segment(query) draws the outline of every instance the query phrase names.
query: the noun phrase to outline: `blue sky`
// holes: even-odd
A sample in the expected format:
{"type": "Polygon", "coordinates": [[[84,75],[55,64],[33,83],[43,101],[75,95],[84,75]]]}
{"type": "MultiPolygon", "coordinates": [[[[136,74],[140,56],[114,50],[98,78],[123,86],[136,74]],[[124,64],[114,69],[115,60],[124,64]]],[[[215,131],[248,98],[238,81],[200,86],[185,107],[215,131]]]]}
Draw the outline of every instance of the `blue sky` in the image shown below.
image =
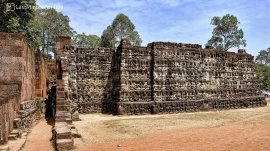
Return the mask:
{"type": "Polygon", "coordinates": [[[111,24],[116,15],[120,13],[127,15],[134,24],[143,41],[142,45],[146,45],[151,42],[156,41],[164,41],[188,43],[192,43],[204,45],[210,38],[212,34],[213,27],[210,22],[213,16],[222,16],[229,13],[235,15],[241,23],[240,26],[244,32],[244,37],[247,41],[247,45],[245,48],[247,52],[256,56],[260,50],[270,47],[270,0],[260,0],[256,1],[248,0],[80,0],[76,1],[70,0],[37,0],[37,4],[42,7],[54,7],[65,15],[69,16],[70,20],[70,24],[73,29],[79,33],[94,34],[100,36],[105,28],[111,24]]]}

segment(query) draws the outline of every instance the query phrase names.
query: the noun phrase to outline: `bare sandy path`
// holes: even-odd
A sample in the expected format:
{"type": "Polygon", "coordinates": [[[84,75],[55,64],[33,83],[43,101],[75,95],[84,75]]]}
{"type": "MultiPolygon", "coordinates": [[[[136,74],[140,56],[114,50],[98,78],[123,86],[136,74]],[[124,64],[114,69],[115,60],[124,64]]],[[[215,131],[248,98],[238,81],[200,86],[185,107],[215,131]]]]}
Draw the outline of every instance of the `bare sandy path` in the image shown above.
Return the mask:
{"type": "Polygon", "coordinates": [[[37,125],[36,125],[32,128],[30,133],[28,134],[26,142],[24,146],[21,151],[54,151],[54,149],[50,140],[52,136],[51,129],[52,131],[52,126],[48,124],[46,120],[45,119],[41,119],[37,125]]]}
{"type": "Polygon", "coordinates": [[[180,114],[158,115],[132,116],[121,116],[121,117],[98,114],[86,115],[81,116],[82,120],[74,123],[83,136],[82,140],[77,142],[75,150],[78,151],[103,151],[107,150],[114,151],[170,151],[179,151],[183,150],[188,151],[214,151],[218,150],[231,151],[268,151],[270,147],[270,108],[268,105],[267,107],[213,112],[184,113],[180,114]]]}

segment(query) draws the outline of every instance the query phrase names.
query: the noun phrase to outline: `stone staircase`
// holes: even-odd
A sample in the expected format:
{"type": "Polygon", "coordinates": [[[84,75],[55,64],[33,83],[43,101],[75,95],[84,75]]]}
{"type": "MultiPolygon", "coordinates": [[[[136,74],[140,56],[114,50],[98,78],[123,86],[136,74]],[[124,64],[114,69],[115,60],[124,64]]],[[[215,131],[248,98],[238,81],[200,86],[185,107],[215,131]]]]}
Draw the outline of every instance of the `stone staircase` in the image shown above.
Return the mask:
{"type": "Polygon", "coordinates": [[[8,137],[9,142],[10,141],[13,140],[17,140],[19,137],[20,139],[20,137],[22,133],[22,122],[21,118],[15,118],[13,121],[13,129],[10,133],[8,137]]]}
{"type": "Polygon", "coordinates": [[[56,85],[56,108],[57,106],[56,110],[59,111],[67,111],[68,107],[66,103],[65,102],[65,90],[64,81],[62,80],[57,80],[56,83],[57,87],[56,85]]]}
{"type": "Polygon", "coordinates": [[[22,131],[18,129],[13,129],[9,135],[8,138],[9,142],[11,140],[17,140],[18,137],[19,139],[20,135],[21,137],[22,131]]]}
{"type": "Polygon", "coordinates": [[[18,140],[16,139],[21,138],[21,135],[25,132],[25,128],[31,128],[35,121],[38,121],[40,118],[40,114],[41,114],[39,109],[41,106],[41,104],[42,100],[36,99],[35,100],[31,100],[22,102],[20,105],[20,110],[17,112],[18,114],[17,118],[13,119],[13,129],[10,133],[8,137],[8,138],[9,141],[14,140],[18,140]]]}
{"type": "Polygon", "coordinates": [[[76,127],[72,124],[72,120],[70,112],[66,111],[68,110],[68,106],[65,101],[65,97],[64,84],[63,80],[57,80],[56,97],[56,107],[55,124],[53,128],[53,137],[55,145],[56,150],[69,150],[73,149],[74,143],[74,139],[72,138],[76,138],[81,137],[81,136],[75,128],[76,127]]]}
{"type": "Polygon", "coordinates": [[[55,142],[55,147],[59,150],[66,150],[73,149],[74,143],[73,137],[74,138],[80,138],[81,136],[78,132],[74,125],[72,123],[71,115],[69,112],[65,111],[57,111],[56,114],[56,120],[55,125],[53,129],[53,135],[55,142]]]}
{"type": "MultiPolygon", "coordinates": [[[[19,149],[18,147],[23,145],[25,141],[30,128],[37,123],[37,122],[40,118],[41,114],[42,103],[43,99],[39,98],[34,98],[33,100],[29,100],[21,102],[20,105],[19,109],[16,113],[16,118],[12,118],[12,122],[10,124],[11,127],[7,134],[7,138],[8,142],[5,143],[0,145],[0,151],[4,151],[15,150],[19,149]],[[14,148],[14,144],[16,144],[15,149],[14,148]]],[[[1,134],[1,129],[0,132],[1,134]]]]}

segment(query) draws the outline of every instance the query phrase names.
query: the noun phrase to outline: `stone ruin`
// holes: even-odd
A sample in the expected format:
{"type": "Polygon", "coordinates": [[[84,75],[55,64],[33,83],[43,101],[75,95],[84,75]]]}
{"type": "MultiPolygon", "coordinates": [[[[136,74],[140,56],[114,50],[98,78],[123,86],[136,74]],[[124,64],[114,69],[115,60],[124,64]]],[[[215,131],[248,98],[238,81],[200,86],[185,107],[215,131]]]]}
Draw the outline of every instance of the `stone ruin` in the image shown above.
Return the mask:
{"type": "Polygon", "coordinates": [[[40,118],[41,110],[40,110],[42,101],[46,95],[46,76],[47,69],[45,60],[43,58],[41,53],[37,52],[33,49],[26,43],[24,38],[22,34],[14,33],[6,33],[0,32],[0,145],[6,144],[8,140],[15,140],[20,137],[23,132],[30,128],[33,123],[40,118]]]}
{"type": "Polygon", "coordinates": [[[191,112],[203,110],[217,110],[265,106],[266,104],[265,98],[261,93],[259,86],[258,77],[256,76],[254,58],[241,49],[236,53],[232,52],[218,51],[210,47],[202,49],[201,45],[164,42],[153,42],[147,45],[147,47],[131,46],[127,40],[123,40],[117,49],[109,48],[82,48],[71,46],[69,37],[62,37],[61,47],[58,47],[58,60],[61,64],[61,68],[64,75],[63,82],[65,86],[66,102],[66,106],[72,106],[81,113],[93,113],[97,112],[117,114],[145,114],[191,112]]]}
{"type": "MultiPolygon", "coordinates": [[[[13,150],[7,144],[8,141],[20,139],[20,138],[28,133],[30,128],[37,122],[44,113],[43,109],[44,105],[44,101],[47,96],[47,90],[54,85],[58,85],[57,90],[58,91],[57,98],[57,110],[59,111],[63,110],[63,104],[65,104],[65,99],[64,88],[60,86],[62,80],[58,80],[61,72],[57,65],[57,60],[49,60],[51,61],[44,60],[43,55],[40,51],[36,51],[30,46],[26,42],[22,34],[18,33],[6,33],[0,32],[0,150],[13,150]]],[[[56,150],[71,149],[74,143],[73,138],[80,136],[72,122],[69,112],[62,113],[58,112],[56,116],[56,124],[54,125],[52,138],[56,150]]],[[[51,131],[47,132],[51,134],[51,131]]]]}
{"type": "Polygon", "coordinates": [[[53,139],[56,149],[72,149],[74,144],[73,137],[80,137],[71,121],[78,120],[78,113],[94,113],[98,112],[114,114],[146,114],[169,113],[190,112],[204,110],[216,110],[265,106],[266,104],[265,98],[261,93],[255,70],[254,57],[242,50],[238,50],[238,53],[217,51],[210,47],[202,49],[201,45],[163,42],[154,42],[145,47],[131,46],[127,40],[123,40],[117,48],[80,48],[72,46],[70,37],[59,37],[57,41],[56,60],[45,61],[40,52],[35,52],[25,41],[22,34],[0,32],[0,145],[6,144],[8,140],[16,139],[40,117],[42,106],[48,88],[56,84],[56,122],[53,129],[53,139]]]}

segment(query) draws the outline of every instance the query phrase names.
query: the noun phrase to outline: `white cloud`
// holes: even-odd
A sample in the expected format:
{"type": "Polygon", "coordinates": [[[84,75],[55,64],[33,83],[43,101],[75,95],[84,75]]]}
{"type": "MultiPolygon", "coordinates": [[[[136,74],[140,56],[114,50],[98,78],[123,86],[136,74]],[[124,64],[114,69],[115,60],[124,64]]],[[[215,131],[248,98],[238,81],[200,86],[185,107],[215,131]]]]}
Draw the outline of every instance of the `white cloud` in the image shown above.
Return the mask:
{"type": "Polygon", "coordinates": [[[214,16],[222,16],[228,13],[236,15],[241,23],[240,26],[244,31],[248,44],[246,49],[253,49],[252,53],[256,56],[256,51],[270,47],[269,29],[270,11],[269,12],[270,0],[258,1],[236,0],[211,0],[207,1],[203,0],[95,0],[82,0],[78,1],[66,0],[37,0],[38,4],[59,4],[63,5],[63,9],[59,10],[70,17],[72,27],[79,32],[84,32],[88,34],[96,34],[100,36],[105,28],[112,23],[112,21],[118,13],[123,13],[127,15],[135,25],[145,44],[155,40],[183,42],[189,42],[203,44],[210,38],[213,26],[210,25],[211,18],[214,16]]]}

